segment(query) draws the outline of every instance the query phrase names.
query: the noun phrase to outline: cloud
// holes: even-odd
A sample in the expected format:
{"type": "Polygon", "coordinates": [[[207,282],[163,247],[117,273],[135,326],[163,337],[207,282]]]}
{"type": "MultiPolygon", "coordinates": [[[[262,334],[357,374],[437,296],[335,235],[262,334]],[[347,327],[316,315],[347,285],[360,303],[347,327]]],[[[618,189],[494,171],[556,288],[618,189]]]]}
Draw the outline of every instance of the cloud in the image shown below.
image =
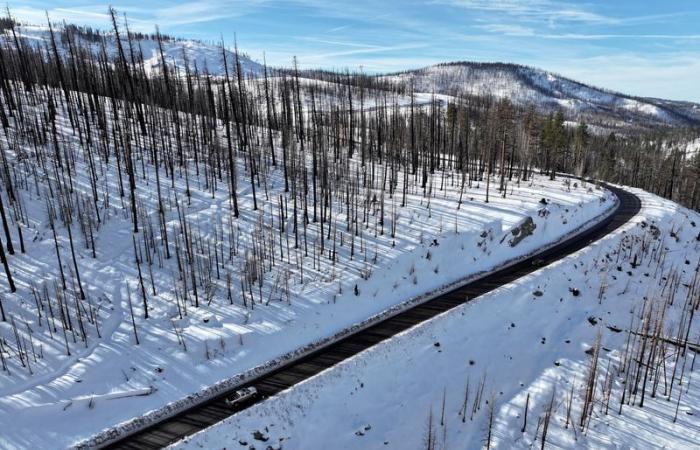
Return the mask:
{"type": "MultiPolygon", "coordinates": [[[[178,26],[208,22],[247,15],[269,2],[271,0],[248,0],[241,2],[230,0],[217,1],[211,0],[195,0],[182,3],[169,4],[166,8],[156,4],[151,7],[125,6],[114,7],[120,15],[126,14],[130,27],[136,31],[153,31],[156,25],[172,29],[178,26]]],[[[84,6],[68,8],[46,8],[51,20],[57,22],[63,21],[95,26],[101,29],[111,28],[110,19],[108,12],[111,3],[97,3],[90,6],[84,6]]],[[[24,6],[20,7],[11,7],[11,14],[21,21],[33,24],[44,24],[46,20],[45,8],[38,6],[34,7],[24,6]]],[[[41,1],[38,5],[45,6],[41,1]]]]}
{"type": "Polygon", "coordinates": [[[47,12],[52,22],[57,22],[62,21],[80,23],[91,23],[100,22],[109,23],[108,7],[106,4],[103,8],[90,7],[88,8],[51,8],[46,10],[28,7],[11,7],[10,10],[11,15],[22,22],[27,22],[33,24],[45,24],[47,20],[46,17],[47,12]]]}
{"type": "Polygon", "coordinates": [[[697,75],[700,71],[700,52],[681,52],[651,55],[627,52],[621,52],[590,57],[581,59],[580,64],[572,64],[566,60],[542,60],[536,63],[540,67],[550,70],[580,81],[633,95],[700,102],[700,91],[697,86],[697,75]]]}
{"type": "Polygon", "coordinates": [[[488,32],[507,36],[528,37],[534,37],[557,40],[603,40],[626,39],[676,40],[700,40],[700,34],[643,34],[603,33],[562,33],[558,34],[552,33],[538,33],[532,28],[514,24],[488,24],[484,25],[478,25],[477,28],[484,30],[488,32]]]}
{"type": "Polygon", "coordinates": [[[447,4],[451,6],[473,10],[491,12],[497,12],[521,18],[545,20],[551,22],[561,21],[566,22],[574,22],[592,24],[610,24],[619,23],[618,19],[606,16],[583,9],[548,0],[432,0],[437,4],[447,4]]]}
{"type": "Polygon", "coordinates": [[[485,30],[492,33],[501,34],[509,36],[534,36],[536,35],[535,31],[531,28],[518,25],[496,24],[479,25],[478,28],[485,30]]]}
{"type": "Polygon", "coordinates": [[[382,46],[377,45],[360,43],[349,41],[340,41],[324,39],[312,37],[302,37],[298,39],[305,41],[317,43],[331,45],[340,46],[355,47],[372,49],[373,48],[382,48],[382,46]]]}
{"type": "Polygon", "coordinates": [[[620,39],[641,39],[664,40],[700,40],[700,34],[688,35],[658,34],[588,34],[567,33],[563,34],[542,34],[537,36],[549,39],[574,40],[597,40],[620,39]]]}
{"type": "Polygon", "coordinates": [[[183,25],[207,22],[230,18],[245,16],[265,4],[268,0],[249,0],[243,2],[204,0],[197,0],[173,5],[166,8],[156,8],[152,10],[152,20],[156,23],[165,27],[174,27],[179,25],[183,25]]]}
{"type": "Polygon", "coordinates": [[[326,31],[329,33],[333,33],[345,30],[350,28],[350,25],[342,25],[344,26],[340,26],[332,28],[326,31]]]}
{"type": "Polygon", "coordinates": [[[346,56],[364,54],[382,53],[402,50],[406,50],[424,48],[428,46],[428,44],[408,44],[392,46],[386,46],[382,47],[376,46],[369,46],[366,48],[361,48],[352,50],[340,51],[314,55],[307,55],[307,62],[313,62],[314,60],[323,61],[340,56],[346,56]]]}

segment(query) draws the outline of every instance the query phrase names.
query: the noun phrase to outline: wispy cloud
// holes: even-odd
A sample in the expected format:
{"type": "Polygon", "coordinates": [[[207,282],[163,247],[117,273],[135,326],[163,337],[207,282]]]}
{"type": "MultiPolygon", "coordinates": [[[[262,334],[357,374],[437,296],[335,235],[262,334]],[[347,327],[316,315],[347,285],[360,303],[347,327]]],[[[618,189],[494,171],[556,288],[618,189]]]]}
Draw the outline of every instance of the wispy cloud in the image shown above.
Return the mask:
{"type": "Polygon", "coordinates": [[[535,30],[531,28],[515,24],[511,25],[507,24],[488,24],[477,26],[479,28],[492,33],[501,34],[509,36],[535,36],[536,34],[535,30]]]}
{"type": "Polygon", "coordinates": [[[568,33],[564,34],[543,34],[538,36],[549,39],[574,40],[598,40],[621,39],[640,39],[663,40],[700,40],[700,34],[683,35],[663,34],[585,34],[568,33]]]}
{"type": "Polygon", "coordinates": [[[343,56],[379,53],[383,53],[401,50],[406,50],[424,48],[428,46],[428,44],[420,43],[422,44],[410,44],[391,46],[377,47],[379,46],[373,46],[365,48],[360,48],[353,50],[339,51],[307,56],[311,62],[314,60],[323,60],[343,56]]]}
{"type": "Polygon", "coordinates": [[[345,30],[350,28],[350,25],[342,25],[344,26],[340,26],[332,28],[326,31],[329,33],[334,33],[345,30]]]}
{"type": "MultiPolygon", "coordinates": [[[[118,13],[127,15],[130,26],[136,31],[153,31],[156,25],[162,28],[174,28],[179,26],[202,23],[244,16],[267,4],[271,0],[249,0],[242,2],[231,0],[216,1],[212,0],[195,0],[171,4],[166,7],[156,7],[125,5],[115,5],[118,13]]],[[[42,24],[46,22],[46,13],[48,13],[52,21],[62,21],[93,25],[103,28],[110,28],[108,11],[111,3],[94,3],[89,6],[59,7],[45,9],[25,6],[15,7],[10,6],[11,13],[22,21],[34,24],[42,24]]]]}
{"type": "Polygon", "coordinates": [[[549,0],[432,0],[436,4],[447,4],[456,7],[480,11],[497,12],[513,16],[530,19],[537,18],[549,21],[555,21],[608,24],[617,23],[618,19],[600,14],[580,7],[572,6],[566,3],[549,0]]]}
{"type": "Polygon", "coordinates": [[[269,0],[249,0],[242,2],[227,0],[222,1],[206,0],[197,0],[178,4],[172,6],[167,8],[160,8],[153,11],[153,20],[158,23],[164,26],[172,26],[192,24],[245,16],[259,7],[264,5],[269,0]]]}
{"type": "Polygon", "coordinates": [[[643,33],[633,34],[611,33],[542,33],[538,32],[533,28],[515,24],[503,24],[497,23],[476,26],[481,29],[490,33],[507,36],[528,37],[536,37],[545,39],[562,40],[603,40],[626,39],[674,40],[700,40],[700,34],[661,34],[643,33]]]}
{"type": "Polygon", "coordinates": [[[371,49],[376,48],[384,48],[378,45],[361,43],[350,41],[341,41],[324,39],[320,38],[310,37],[301,37],[300,40],[317,43],[338,46],[355,47],[371,49]]]}
{"type": "Polygon", "coordinates": [[[106,22],[109,20],[108,11],[108,6],[99,9],[94,7],[84,8],[50,8],[45,10],[28,7],[11,7],[10,12],[13,16],[23,22],[34,24],[46,24],[46,18],[47,12],[52,21],[63,21],[79,23],[93,22],[95,21],[106,22]]]}
{"type": "Polygon", "coordinates": [[[652,56],[636,53],[614,53],[581,59],[581,64],[573,65],[568,61],[543,60],[537,65],[572,78],[585,81],[590,84],[604,87],[622,92],[646,96],[682,100],[700,101],[696,75],[700,72],[700,52],[678,52],[669,54],[652,56]]]}

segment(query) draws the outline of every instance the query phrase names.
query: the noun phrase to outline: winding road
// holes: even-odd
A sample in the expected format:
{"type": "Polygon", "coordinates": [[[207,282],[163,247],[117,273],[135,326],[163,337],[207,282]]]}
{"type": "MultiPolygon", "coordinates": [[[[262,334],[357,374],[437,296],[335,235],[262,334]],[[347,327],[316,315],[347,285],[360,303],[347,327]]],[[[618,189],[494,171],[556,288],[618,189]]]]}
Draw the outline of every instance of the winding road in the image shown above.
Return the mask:
{"type": "Polygon", "coordinates": [[[620,199],[616,211],[593,227],[521,262],[498,271],[411,308],[316,351],[300,359],[290,362],[235,389],[254,385],[260,395],[249,402],[234,408],[227,406],[225,401],[233,392],[227,392],[132,434],[106,444],[101,448],[116,449],[154,449],[161,448],[221,421],[237,412],[291,387],[409,328],[535,271],[567,256],[606,236],[626,223],[642,209],[640,199],[632,193],[616,187],[605,185],[620,199]]]}

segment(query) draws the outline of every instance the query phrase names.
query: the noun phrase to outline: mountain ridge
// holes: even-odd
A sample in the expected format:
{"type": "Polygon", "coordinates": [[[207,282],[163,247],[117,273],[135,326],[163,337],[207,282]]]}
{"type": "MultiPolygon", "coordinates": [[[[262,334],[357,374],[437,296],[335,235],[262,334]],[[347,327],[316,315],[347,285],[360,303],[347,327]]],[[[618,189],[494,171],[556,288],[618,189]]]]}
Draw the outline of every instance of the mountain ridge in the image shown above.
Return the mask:
{"type": "Polygon", "coordinates": [[[538,68],[513,63],[456,61],[382,75],[385,80],[413,84],[415,91],[454,95],[465,94],[491,96],[498,98],[508,98],[514,103],[523,105],[531,103],[541,107],[550,107],[567,110],[577,116],[598,115],[609,119],[653,125],[700,126],[700,105],[692,102],[634,96],[603,88],[597,87],[538,68]]]}
{"type": "MultiPolygon", "coordinates": [[[[519,106],[535,105],[540,111],[549,112],[562,109],[570,120],[584,121],[608,128],[657,127],[700,127],[700,105],[694,102],[635,96],[592,85],[539,68],[509,62],[486,62],[454,61],[441,63],[416,69],[374,75],[374,77],[407,86],[412,85],[415,92],[454,95],[473,95],[507,99],[519,106]]],[[[166,36],[163,40],[163,52],[169,69],[178,71],[195,70],[217,77],[225,76],[221,46],[197,40],[166,36]]],[[[64,57],[68,56],[67,43],[61,38],[68,28],[80,43],[99,53],[101,46],[101,38],[105,38],[108,57],[116,56],[115,36],[113,32],[102,32],[73,25],[67,25],[54,28],[56,40],[64,57]]],[[[145,71],[157,74],[162,63],[157,40],[152,36],[140,33],[132,33],[132,40],[143,54],[145,71]]],[[[19,37],[30,45],[49,48],[50,42],[48,26],[16,25],[15,29],[19,37]]],[[[242,71],[249,76],[257,77],[263,74],[263,66],[239,50],[238,54],[242,71]]],[[[230,74],[235,70],[235,52],[226,48],[230,74]]],[[[14,46],[9,30],[0,31],[0,41],[14,46]]],[[[128,52],[128,42],[125,31],[120,40],[128,52]]]]}

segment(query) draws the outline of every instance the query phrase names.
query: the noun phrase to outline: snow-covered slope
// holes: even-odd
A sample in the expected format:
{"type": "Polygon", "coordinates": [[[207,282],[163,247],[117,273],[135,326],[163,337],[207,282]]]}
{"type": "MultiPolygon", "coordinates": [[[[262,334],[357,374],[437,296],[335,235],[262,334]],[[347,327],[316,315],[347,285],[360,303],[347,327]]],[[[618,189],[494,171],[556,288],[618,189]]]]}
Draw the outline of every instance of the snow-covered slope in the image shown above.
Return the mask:
{"type": "Polygon", "coordinates": [[[437,317],[371,349],[283,393],[238,414],[174,446],[179,449],[223,448],[348,449],[485,448],[487,441],[495,449],[569,448],[614,449],[697,449],[700,441],[700,383],[697,379],[696,351],[679,349],[675,336],[679,328],[689,331],[690,341],[696,343],[700,327],[688,312],[697,301],[698,260],[700,216],[669,201],[635,189],[642,200],[642,211],[628,224],[602,240],[553,265],[437,317]],[[594,379],[591,413],[582,426],[582,409],[589,379],[594,379]],[[646,328],[667,338],[644,346],[637,331],[646,328]],[[591,370],[596,339],[600,339],[597,372],[591,370]],[[647,364],[654,368],[645,374],[647,364]]]}
{"type": "MultiPolygon", "coordinates": [[[[700,126],[700,105],[690,102],[634,97],[590,86],[540,69],[512,64],[493,63],[456,62],[436,65],[412,71],[379,76],[397,83],[408,85],[412,83],[416,92],[455,95],[461,93],[507,98],[520,105],[534,104],[544,111],[563,109],[573,120],[583,116],[590,122],[597,122],[612,126],[651,126],[655,125],[700,126]]],[[[217,45],[193,40],[169,38],[164,41],[164,52],[167,64],[183,72],[187,61],[192,71],[196,63],[198,70],[216,76],[224,76],[221,48],[217,45]]],[[[148,72],[160,67],[161,61],[156,40],[149,36],[140,35],[132,41],[135,50],[143,52],[144,64],[148,72]]],[[[34,46],[47,47],[50,43],[48,27],[23,25],[16,28],[19,36],[34,46]]],[[[263,71],[262,65],[240,52],[240,60],[243,71],[249,74],[258,75],[263,71]]],[[[99,53],[101,44],[91,36],[86,36],[78,32],[74,35],[78,42],[99,53]]],[[[118,53],[114,33],[105,33],[108,56],[113,57],[118,53]]],[[[68,50],[60,28],[55,28],[54,33],[63,53],[67,54],[68,50]]],[[[12,43],[9,31],[0,35],[0,42],[12,43]]],[[[122,41],[126,52],[130,51],[122,29],[122,41]]],[[[234,58],[234,52],[227,50],[232,70],[234,58]]]]}
{"type": "MultiPolygon", "coordinates": [[[[475,181],[469,185],[445,177],[444,185],[430,181],[426,191],[408,184],[403,207],[399,196],[387,197],[385,222],[369,219],[382,209],[377,204],[357,234],[345,230],[352,217],[341,196],[330,203],[336,225],[330,239],[323,240],[323,221],[310,222],[296,236],[294,222],[271,215],[284,205],[284,171],[280,165],[263,172],[265,197],[241,182],[236,192],[241,215],[235,220],[227,183],[212,184],[202,162],[171,172],[171,181],[160,183],[153,160],[139,155],[133,196],[141,211],[156,211],[162,187],[163,226],[171,237],[171,259],[161,254],[139,267],[137,256],[158,218],[148,212],[137,216],[141,231],[134,233],[128,201],[120,196],[120,160],[80,144],[85,135],[75,133],[67,109],[57,108],[56,129],[67,155],[71,155],[70,198],[81,211],[91,208],[93,222],[76,220],[73,228],[56,223],[54,235],[50,220],[50,191],[57,197],[57,178],[47,175],[40,161],[49,151],[21,138],[25,135],[16,113],[5,133],[0,134],[0,146],[15,177],[26,181],[14,193],[25,223],[10,215],[9,241],[18,242],[21,230],[25,249],[8,256],[17,291],[13,293],[4,279],[0,280],[0,298],[7,318],[0,327],[0,448],[64,448],[102,430],[206,392],[209,387],[245,376],[284,356],[312,347],[348,328],[430,292],[533,251],[592,220],[613,206],[610,193],[590,185],[535,175],[526,182],[512,181],[497,195],[497,180],[491,180],[491,197],[486,204],[487,183],[475,181]],[[189,277],[178,277],[185,223],[196,246],[192,256],[204,274],[196,292],[189,277]],[[245,277],[263,232],[266,240],[275,238],[281,252],[267,252],[275,266],[257,274],[255,286],[245,277]],[[536,226],[532,233],[513,246],[513,229],[530,218],[536,226]],[[94,188],[104,196],[89,200],[94,188]],[[84,303],[76,290],[85,289],[84,303]],[[61,289],[63,279],[71,289],[61,289]]],[[[24,102],[24,116],[41,116],[46,100],[39,94],[35,103],[24,102]]],[[[359,153],[335,170],[363,175],[359,153]]],[[[237,180],[247,180],[244,153],[236,154],[237,180]]],[[[298,159],[312,168],[312,154],[298,159]]],[[[403,187],[404,172],[397,173],[396,184],[403,187]]],[[[279,159],[282,146],[278,135],[275,146],[279,159]]],[[[217,133],[224,136],[224,125],[219,123],[217,133]]]]}
{"type": "MultiPolygon", "coordinates": [[[[396,305],[471,274],[497,266],[515,255],[525,254],[579,226],[611,206],[609,193],[579,184],[568,189],[564,182],[539,178],[531,185],[514,186],[507,199],[494,196],[488,205],[484,203],[485,185],[464,191],[466,200],[458,211],[459,188],[451,188],[445,197],[427,201],[419,193],[409,196],[401,215],[406,218],[397,229],[397,237],[365,235],[366,258],[333,266],[325,262],[315,271],[309,263],[302,274],[289,271],[289,280],[279,279],[277,292],[264,292],[254,310],[242,306],[240,292],[234,283],[234,305],[227,299],[224,275],[209,304],[187,307],[187,315],[180,318],[172,292],[174,261],[152,275],[159,296],[150,298],[150,319],[135,318],[141,344],[135,347],[127,286],[135,296],[139,286],[131,248],[129,221],[117,205],[102,212],[106,222],[96,236],[99,249],[95,260],[82,245],[76,249],[90,299],[95,299],[101,336],[88,329],[89,340],[76,343],[39,324],[30,285],[51,287],[58,273],[42,202],[22,193],[31,209],[30,217],[35,226],[25,254],[12,257],[18,268],[15,279],[23,293],[19,301],[3,290],[7,316],[22,318],[19,334],[41,349],[42,356],[24,368],[16,357],[8,360],[8,372],[0,371],[0,424],[14,423],[13,429],[0,432],[0,448],[39,448],[64,447],[117,424],[180,399],[331,335],[396,305]],[[535,233],[513,248],[508,244],[513,228],[529,216],[537,223],[535,233]],[[547,217],[540,216],[542,196],[550,199],[547,217]]],[[[195,228],[215,232],[206,225],[231,215],[225,191],[217,193],[215,199],[205,192],[193,192],[191,204],[183,210],[195,228]]],[[[246,236],[256,226],[249,191],[239,198],[242,210],[252,212],[239,222],[237,235],[246,236]]],[[[0,336],[13,346],[13,329],[10,323],[0,322],[0,336]]],[[[81,189],[88,189],[88,172],[82,165],[74,184],[81,189]]],[[[151,208],[154,200],[152,188],[145,186],[138,194],[151,208]]],[[[274,193],[284,185],[279,172],[267,182],[274,193]]],[[[109,168],[109,191],[117,189],[114,163],[109,168]]],[[[186,198],[184,182],[177,181],[179,198],[186,198]]],[[[68,248],[65,233],[61,231],[59,245],[68,248]]],[[[200,181],[193,169],[189,179],[200,181]]],[[[234,271],[241,258],[236,257],[234,271]]],[[[168,220],[177,221],[173,213],[168,220]]]]}
{"type": "Polygon", "coordinates": [[[700,125],[700,105],[688,102],[633,97],[590,86],[539,69],[512,64],[459,62],[436,65],[417,70],[385,76],[390,80],[401,83],[413,83],[415,91],[448,94],[464,93],[505,98],[522,105],[532,103],[543,109],[561,109],[573,115],[584,113],[625,122],[638,122],[642,124],[700,125]]]}
{"type": "MultiPolygon", "coordinates": [[[[201,73],[205,72],[217,76],[224,76],[224,70],[221,47],[216,45],[193,40],[167,38],[163,42],[163,51],[166,62],[169,67],[184,71],[187,62],[192,73],[195,67],[201,73]]],[[[132,45],[136,53],[143,52],[144,66],[149,73],[161,67],[161,60],[157,41],[149,36],[140,36],[132,40],[132,45]]],[[[50,33],[48,27],[42,26],[19,26],[15,28],[19,37],[29,44],[38,47],[50,46],[50,33]]],[[[262,66],[244,54],[239,52],[241,67],[244,73],[255,75],[262,73],[262,66]]],[[[82,47],[89,47],[95,54],[99,54],[101,50],[101,43],[80,33],[74,33],[75,40],[82,47]]],[[[104,33],[107,52],[110,58],[117,56],[116,36],[112,33],[104,33]]],[[[62,37],[63,29],[53,29],[59,49],[64,55],[68,55],[68,44],[62,37]]],[[[227,49],[227,57],[230,71],[234,70],[235,53],[227,49]]],[[[6,42],[14,46],[9,30],[0,35],[0,43],[6,42]]],[[[124,50],[129,58],[129,46],[123,29],[120,35],[124,50]]]]}

